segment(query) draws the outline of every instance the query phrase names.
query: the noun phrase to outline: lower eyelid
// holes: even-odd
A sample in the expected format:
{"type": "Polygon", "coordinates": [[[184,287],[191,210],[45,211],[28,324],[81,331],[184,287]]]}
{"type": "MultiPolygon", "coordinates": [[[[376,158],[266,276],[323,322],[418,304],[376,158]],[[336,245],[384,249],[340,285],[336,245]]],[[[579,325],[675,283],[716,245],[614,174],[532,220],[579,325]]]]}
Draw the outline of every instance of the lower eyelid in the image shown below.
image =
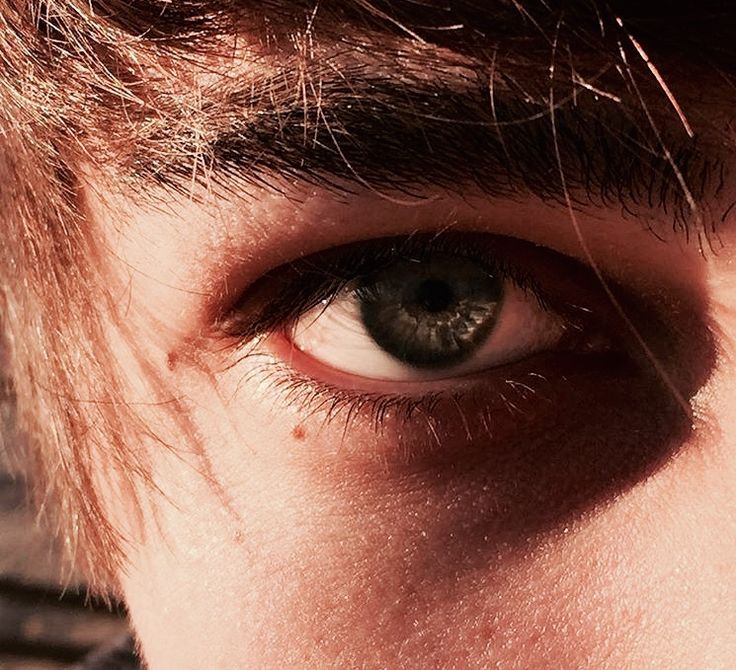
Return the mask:
{"type": "MultiPolygon", "coordinates": [[[[349,438],[340,449],[361,449],[357,431],[368,431],[363,437],[373,434],[380,443],[379,460],[387,458],[406,464],[410,461],[418,463],[446,443],[456,449],[486,449],[497,441],[524,439],[535,432],[561,428],[589,402],[616,402],[621,413],[628,383],[642,377],[629,359],[619,352],[598,352],[590,354],[544,353],[513,364],[451,380],[407,384],[369,380],[360,389],[349,386],[339,372],[332,377],[330,371],[313,369],[314,361],[292,348],[286,337],[274,336],[266,343],[273,356],[270,362],[253,361],[253,377],[263,382],[276,412],[281,404],[303,424],[325,431],[326,449],[333,443],[332,432],[349,438]]],[[[372,460],[373,454],[357,453],[360,459],[372,460]]],[[[458,456],[438,453],[431,459],[458,456]]]]}
{"type": "MultiPolygon", "coordinates": [[[[548,353],[454,382],[452,390],[437,384],[423,385],[421,392],[400,394],[400,384],[391,383],[394,394],[387,393],[385,385],[358,390],[306,367],[315,364],[293,348],[281,332],[266,339],[262,344],[271,361],[259,357],[243,361],[251,381],[235,401],[234,413],[247,406],[256,416],[247,419],[258,422],[261,411],[270,421],[275,438],[266,449],[282,449],[311,480],[351,506],[369,498],[372,504],[394,505],[400,514],[418,499],[417,506],[430,503],[435,525],[427,528],[430,537],[446,539],[448,532],[472,533],[481,526],[492,530],[494,540],[512,543],[518,540],[526,551],[534,533],[545,532],[573,514],[583,513],[653,472],[690,427],[663,387],[639,368],[626,353],[614,351],[585,354],[548,353]]],[[[244,372],[242,368],[232,376],[239,382],[244,372]]]]}
{"type": "Polygon", "coordinates": [[[624,359],[624,354],[611,348],[607,342],[603,345],[574,353],[568,350],[551,350],[495,367],[469,371],[464,374],[457,374],[454,370],[449,377],[402,380],[361,377],[329,366],[299,349],[285,332],[277,332],[262,341],[260,346],[267,351],[275,367],[283,378],[291,378],[309,386],[347,398],[404,398],[417,400],[423,397],[435,397],[439,395],[461,395],[472,391],[482,385],[488,387],[495,383],[506,384],[529,374],[536,378],[542,378],[546,372],[541,367],[554,368],[557,361],[563,366],[576,366],[584,359],[588,365],[597,356],[624,359]]]}

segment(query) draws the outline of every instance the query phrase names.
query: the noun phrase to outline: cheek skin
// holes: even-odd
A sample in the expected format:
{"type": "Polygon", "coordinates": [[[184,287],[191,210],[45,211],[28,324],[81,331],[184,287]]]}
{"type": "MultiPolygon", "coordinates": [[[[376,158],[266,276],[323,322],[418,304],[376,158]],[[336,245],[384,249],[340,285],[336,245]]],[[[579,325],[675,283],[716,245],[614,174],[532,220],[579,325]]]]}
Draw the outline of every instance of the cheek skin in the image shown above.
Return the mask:
{"type": "MultiPolygon", "coordinates": [[[[595,398],[593,386],[574,389],[584,398],[576,443],[564,438],[566,423],[558,430],[514,440],[513,424],[506,431],[507,458],[482,459],[483,432],[471,425],[470,449],[458,463],[446,455],[403,461],[385,445],[412,450],[431,443],[426,434],[389,430],[379,439],[367,424],[344,435],[339,428],[322,427],[295,407],[285,407],[233,375],[230,384],[216,385],[196,371],[167,357],[167,346],[178,337],[156,329],[179,309],[191,318],[192,310],[164,288],[188,283],[167,275],[166,263],[142,253],[136,264],[162,273],[155,284],[169,312],[142,313],[139,333],[153,332],[157,349],[149,352],[184,402],[191,421],[184,430],[159,406],[142,409],[144,422],[172,451],[153,441],[145,444],[159,493],[145,502],[140,520],[111,492],[107,504],[119,527],[134,537],[121,584],[151,670],[360,667],[535,668],[729,668],[736,653],[736,578],[731,567],[736,551],[736,467],[735,374],[731,347],[724,350],[718,369],[698,398],[697,431],[670,421],[669,406],[651,402],[645,386],[636,390],[635,431],[625,426],[614,441],[602,441],[592,428],[620,420],[595,398]],[[684,442],[664,467],[650,469],[652,450],[675,437],[684,442]],[[627,454],[647,456],[639,463],[616,453],[621,444],[627,454]],[[668,428],[648,420],[658,416],[668,428]]],[[[728,283],[714,283],[714,318],[724,334],[736,332],[728,283]]],[[[156,302],[145,295],[152,273],[136,278],[136,297],[143,305],[156,302]]],[[[468,445],[459,427],[440,435],[442,443],[468,445]]],[[[173,268],[187,268],[188,250],[183,246],[168,260],[173,268]]],[[[622,382],[617,392],[631,399],[631,388],[622,382]]],[[[150,230],[165,237],[166,229],[151,224],[150,230]]],[[[145,245],[151,253],[166,239],[145,245]]]]}
{"type": "Polygon", "coordinates": [[[133,618],[152,668],[330,667],[340,661],[341,667],[436,667],[484,667],[492,658],[511,667],[650,667],[658,658],[663,667],[695,667],[707,657],[724,664],[730,649],[713,646],[713,639],[733,645],[734,616],[730,606],[736,593],[729,565],[736,549],[723,514],[724,490],[708,480],[682,487],[685,462],[655,485],[642,487],[596,517],[573,525],[534,548],[500,549],[485,553],[485,565],[437,580],[415,567],[435,553],[426,543],[426,521],[412,523],[411,515],[395,526],[382,527],[392,517],[376,506],[375,517],[346,518],[330,507],[304,516],[289,487],[250,492],[248,504],[242,504],[243,523],[236,523],[193,471],[177,473],[190,494],[177,510],[163,503],[159,511],[159,532],[150,527],[147,541],[137,549],[124,584],[133,618]],[[673,519],[672,510],[692,510],[673,519]]]}
{"type": "MultiPolygon", "coordinates": [[[[153,448],[157,482],[173,504],[157,498],[148,513],[145,539],[132,550],[130,569],[122,579],[131,613],[152,670],[216,668],[226,670],[266,667],[487,667],[495,662],[505,668],[554,667],[726,667],[734,651],[736,580],[729,566],[736,551],[734,536],[736,470],[726,448],[734,436],[734,426],[722,424],[719,432],[697,431],[667,467],[568,521],[518,538],[508,518],[516,499],[482,491],[476,479],[447,478],[431,486],[424,471],[391,479],[391,464],[370,474],[324,466],[325,455],[335,453],[336,438],[329,428],[319,430],[295,410],[292,414],[238,397],[238,412],[213,405],[211,387],[189,381],[191,412],[221,491],[204,479],[201,460],[183,448],[177,457],[153,448]]],[[[714,379],[722,402],[736,402],[733,379],[722,373],[714,379]]],[[[351,448],[370,450],[370,433],[358,431],[351,448]]]]}

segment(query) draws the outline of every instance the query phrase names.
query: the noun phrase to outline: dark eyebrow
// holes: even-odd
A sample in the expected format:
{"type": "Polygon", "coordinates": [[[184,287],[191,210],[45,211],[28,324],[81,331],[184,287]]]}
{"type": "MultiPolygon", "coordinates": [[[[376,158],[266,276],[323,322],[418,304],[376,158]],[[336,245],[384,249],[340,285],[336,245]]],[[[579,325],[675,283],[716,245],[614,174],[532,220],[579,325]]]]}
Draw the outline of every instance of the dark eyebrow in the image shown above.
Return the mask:
{"type": "Polygon", "coordinates": [[[235,193],[262,186],[285,189],[295,181],[341,191],[366,188],[417,195],[430,190],[445,189],[462,193],[470,186],[496,197],[528,192],[553,202],[565,201],[559,169],[563,169],[567,187],[579,203],[630,208],[665,208],[676,227],[686,228],[692,201],[702,202],[721,190],[725,179],[724,163],[675,123],[654,133],[643,111],[606,92],[603,82],[564,88],[551,100],[548,81],[535,90],[535,79],[498,74],[492,86],[485,70],[460,65],[413,73],[397,68],[397,54],[392,68],[365,64],[326,64],[316,76],[299,86],[294,80],[300,73],[297,62],[282,64],[278,72],[246,87],[236,85],[232,90],[211,92],[201,110],[203,120],[195,132],[183,127],[162,129],[152,142],[160,151],[141,150],[131,166],[137,177],[171,189],[188,190],[193,177],[213,179],[235,193]]]}

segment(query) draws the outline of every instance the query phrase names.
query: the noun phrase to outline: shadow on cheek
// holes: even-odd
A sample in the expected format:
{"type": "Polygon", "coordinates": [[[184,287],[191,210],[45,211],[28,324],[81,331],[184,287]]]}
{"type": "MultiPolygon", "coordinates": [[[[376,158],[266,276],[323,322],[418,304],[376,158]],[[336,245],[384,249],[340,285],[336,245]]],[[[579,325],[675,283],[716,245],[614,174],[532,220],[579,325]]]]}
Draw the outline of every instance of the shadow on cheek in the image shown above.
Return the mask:
{"type": "Polygon", "coordinates": [[[676,327],[665,328],[663,321],[635,308],[629,311],[658,361],[669,372],[666,383],[634,341],[626,354],[555,355],[528,363],[529,370],[544,370],[544,381],[525,386],[485,382],[468,397],[437,401],[427,412],[418,412],[404,420],[395,417],[377,426],[375,460],[346,448],[341,452],[315,455],[312,475],[322,490],[340,490],[336,503],[360,528],[360,532],[380,538],[397,538],[417,548],[421,536],[421,551],[413,551],[413,574],[457,576],[458,572],[482,567],[503,548],[525,547],[647,479],[667,465],[681,448],[701,448],[690,439],[695,431],[692,417],[683,407],[708,380],[715,363],[714,344],[704,320],[697,311],[680,309],[675,315],[676,327]]]}

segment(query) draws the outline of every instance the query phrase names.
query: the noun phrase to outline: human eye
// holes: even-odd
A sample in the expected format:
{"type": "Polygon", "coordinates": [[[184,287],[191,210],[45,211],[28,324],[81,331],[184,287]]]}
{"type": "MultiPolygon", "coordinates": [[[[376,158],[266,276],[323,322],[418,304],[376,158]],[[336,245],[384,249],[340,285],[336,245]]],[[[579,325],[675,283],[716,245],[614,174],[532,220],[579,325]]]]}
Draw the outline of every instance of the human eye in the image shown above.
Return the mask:
{"type": "MultiPolygon", "coordinates": [[[[675,372],[687,370],[685,333],[695,334],[697,318],[685,299],[645,295],[610,278],[602,279],[581,261],[526,240],[484,232],[460,231],[416,234],[354,242],[295,259],[264,273],[242,292],[218,319],[218,331],[232,346],[232,367],[245,385],[258,379],[264,403],[287,409],[280,420],[293,413],[299,425],[312,421],[319,431],[335,431],[335,440],[350,447],[373,439],[383,460],[390,453],[413,462],[441,452],[484,454],[495,443],[510,449],[530,443],[574,450],[581,442],[580,454],[603,439],[625,451],[634,436],[662,430],[652,443],[679,429],[683,416],[672,385],[687,395],[692,378],[662,378],[652,358],[675,372]]],[[[634,464],[649,457],[644,451],[628,461],[634,464]]]]}
{"type": "Polygon", "coordinates": [[[233,335],[247,338],[265,330],[271,332],[270,346],[294,367],[321,380],[330,379],[349,388],[415,395],[424,390],[452,390],[454,382],[466,383],[472,377],[497,368],[505,368],[546,352],[589,354],[611,352],[609,341],[578,289],[577,295],[562,287],[562,265],[568,265],[568,275],[576,270],[575,263],[530,243],[486,234],[444,234],[435,236],[418,235],[356,243],[301,259],[268,274],[254,292],[278,290],[263,305],[260,315],[249,311],[247,298],[223,325],[233,335]]]}

